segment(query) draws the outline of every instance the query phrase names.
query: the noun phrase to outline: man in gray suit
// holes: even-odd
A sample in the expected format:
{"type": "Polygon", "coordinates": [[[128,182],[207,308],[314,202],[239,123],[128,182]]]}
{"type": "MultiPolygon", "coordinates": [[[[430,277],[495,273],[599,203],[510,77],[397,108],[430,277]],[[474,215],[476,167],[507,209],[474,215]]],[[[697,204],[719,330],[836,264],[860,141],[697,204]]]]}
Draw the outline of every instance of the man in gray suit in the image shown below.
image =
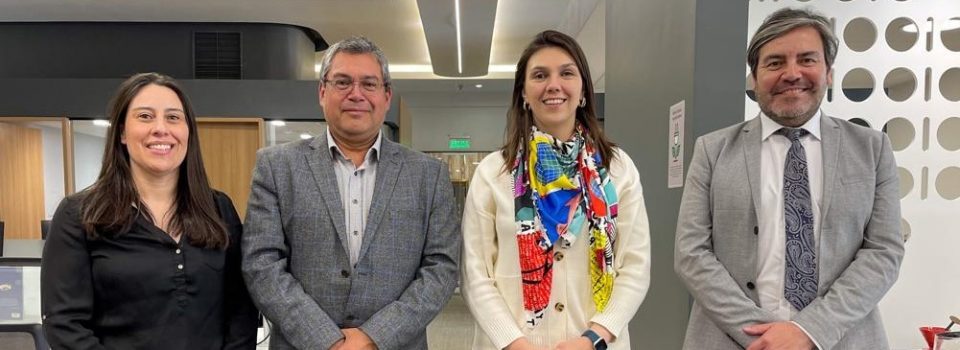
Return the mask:
{"type": "Polygon", "coordinates": [[[904,251],[900,231],[898,180],[890,142],[882,133],[822,114],[820,104],[830,81],[838,43],[826,18],[804,10],[783,9],[767,18],[753,37],[748,48],[748,61],[761,114],[756,118],[700,137],[696,142],[682,200],[676,236],[675,269],[695,299],[685,339],[684,349],[888,349],[888,344],[876,305],[896,280],[904,251]]]}
{"type": "Polygon", "coordinates": [[[253,300],[273,325],[270,342],[271,349],[427,349],[425,328],[446,303],[457,285],[460,242],[459,218],[447,167],[438,161],[388,140],[380,132],[392,95],[387,61],[381,50],[365,38],[353,37],[332,45],[323,57],[319,95],[328,128],[325,135],[259,150],[242,240],[244,276],[253,300]]]}

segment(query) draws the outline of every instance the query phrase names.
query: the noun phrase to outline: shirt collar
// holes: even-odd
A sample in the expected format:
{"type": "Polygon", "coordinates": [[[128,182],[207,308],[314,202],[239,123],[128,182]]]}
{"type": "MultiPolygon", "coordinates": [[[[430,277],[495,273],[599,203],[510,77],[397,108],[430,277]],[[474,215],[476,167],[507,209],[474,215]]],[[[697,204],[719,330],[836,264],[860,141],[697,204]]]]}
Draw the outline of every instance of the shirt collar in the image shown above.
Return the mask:
{"type": "MultiPolygon", "coordinates": [[[[338,155],[343,158],[346,159],[345,155],[341,151],[332,136],[328,127],[325,131],[329,149],[332,155],[336,160],[338,155]]],[[[378,134],[374,143],[371,147],[367,152],[365,159],[377,160],[379,155],[382,137],[382,129],[378,134]]]]}
{"type": "MultiPolygon", "coordinates": [[[[762,140],[765,141],[773,134],[780,129],[784,127],[773,120],[761,111],[760,113],[760,117],[762,129],[762,140]]],[[[800,128],[804,129],[820,141],[822,111],[818,109],[814,116],[803,125],[800,128]]]]}

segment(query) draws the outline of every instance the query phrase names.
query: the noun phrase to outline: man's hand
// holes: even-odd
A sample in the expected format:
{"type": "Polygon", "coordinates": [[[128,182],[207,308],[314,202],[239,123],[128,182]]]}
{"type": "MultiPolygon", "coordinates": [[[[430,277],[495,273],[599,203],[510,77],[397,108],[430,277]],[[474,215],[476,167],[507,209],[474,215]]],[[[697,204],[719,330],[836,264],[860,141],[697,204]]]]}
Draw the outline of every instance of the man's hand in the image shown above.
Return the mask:
{"type": "Polygon", "coordinates": [[[752,343],[746,350],[809,350],[815,348],[812,340],[794,323],[786,321],[778,322],[760,324],[742,328],[746,334],[760,337],[752,343]]]}
{"type": "Polygon", "coordinates": [[[526,337],[522,337],[515,340],[508,345],[504,350],[547,350],[547,349],[536,346],[532,344],[528,341],[526,337]]]}
{"type": "Polygon", "coordinates": [[[334,344],[332,350],[378,350],[376,345],[360,328],[346,328],[341,330],[345,338],[340,342],[334,344]]]}
{"type": "Polygon", "coordinates": [[[593,345],[588,338],[581,336],[575,338],[566,340],[561,342],[554,346],[553,350],[592,350],[594,349],[593,345]]]}

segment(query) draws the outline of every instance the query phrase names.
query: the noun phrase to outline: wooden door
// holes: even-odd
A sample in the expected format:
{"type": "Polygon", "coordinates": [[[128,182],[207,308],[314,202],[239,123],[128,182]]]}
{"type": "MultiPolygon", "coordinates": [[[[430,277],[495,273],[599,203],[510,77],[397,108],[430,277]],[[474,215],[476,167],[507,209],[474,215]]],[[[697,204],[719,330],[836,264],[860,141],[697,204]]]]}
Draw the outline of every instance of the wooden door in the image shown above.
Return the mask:
{"type": "Polygon", "coordinates": [[[10,122],[0,122],[0,220],[4,221],[4,239],[41,239],[40,223],[44,218],[44,187],[43,144],[41,131],[38,129],[20,126],[10,122]]]}
{"type": "Polygon", "coordinates": [[[263,120],[259,118],[198,118],[199,139],[206,172],[208,176],[212,187],[225,193],[231,198],[242,220],[245,217],[253,171],[256,160],[256,151],[264,145],[263,120]]]}

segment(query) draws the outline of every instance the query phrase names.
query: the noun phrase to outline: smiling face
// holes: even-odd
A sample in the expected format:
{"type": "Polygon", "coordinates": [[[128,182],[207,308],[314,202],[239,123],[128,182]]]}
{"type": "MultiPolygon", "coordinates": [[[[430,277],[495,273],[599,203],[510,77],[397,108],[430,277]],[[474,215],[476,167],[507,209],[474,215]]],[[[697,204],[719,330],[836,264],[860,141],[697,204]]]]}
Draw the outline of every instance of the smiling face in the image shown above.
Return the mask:
{"type": "Polygon", "coordinates": [[[762,112],[781,125],[792,127],[798,127],[804,124],[817,112],[828,85],[832,84],[832,70],[826,66],[822,40],[817,30],[812,27],[800,27],[772,40],[760,48],[758,64],[754,77],[754,82],[757,101],[762,112]]]}
{"type": "Polygon", "coordinates": [[[180,166],[184,160],[187,152],[189,130],[183,105],[177,94],[169,88],[151,84],[142,88],[131,101],[127,109],[121,141],[126,146],[130,159],[130,166],[135,178],[176,176],[180,166]]]}
{"type": "Polygon", "coordinates": [[[380,65],[375,55],[369,53],[355,54],[340,51],[330,60],[330,69],[320,86],[319,94],[326,121],[335,140],[342,140],[354,143],[364,143],[375,138],[379,132],[389,108],[392,94],[385,86],[380,65]],[[345,90],[338,90],[336,81],[353,83],[345,90]],[[374,87],[371,92],[364,88],[365,84],[368,88],[374,87]]]}
{"type": "Polygon", "coordinates": [[[535,125],[541,130],[564,140],[569,139],[573,132],[575,125],[577,107],[583,95],[583,82],[580,71],[571,55],[559,47],[545,47],[533,54],[527,64],[523,93],[523,98],[529,105],[533,115],[535,125]]]}

